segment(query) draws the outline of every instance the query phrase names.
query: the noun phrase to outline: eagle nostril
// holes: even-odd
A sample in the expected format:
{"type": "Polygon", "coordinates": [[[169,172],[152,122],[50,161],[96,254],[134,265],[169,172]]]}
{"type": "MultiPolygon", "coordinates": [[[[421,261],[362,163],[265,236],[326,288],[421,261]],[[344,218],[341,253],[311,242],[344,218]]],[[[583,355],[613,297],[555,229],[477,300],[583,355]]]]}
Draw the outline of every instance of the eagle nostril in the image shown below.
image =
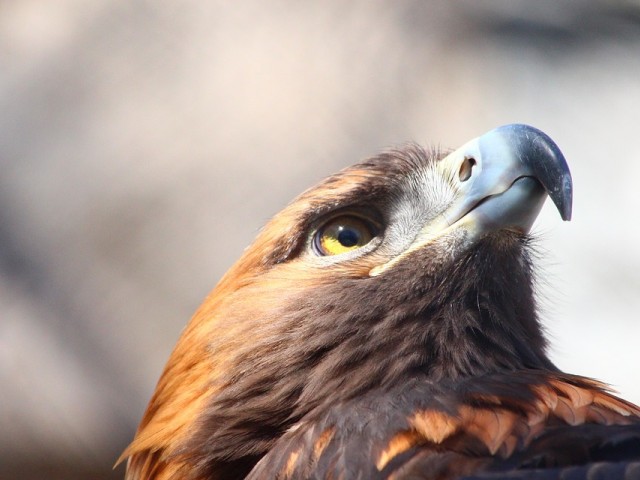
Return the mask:
{"type": "Polygon", "coordinates": [[[461,165],[458,173],[460,182],[465,182],[471,177],[473,168],[476,164],[476,160],[472,157],[465,157],[461,165]]]}

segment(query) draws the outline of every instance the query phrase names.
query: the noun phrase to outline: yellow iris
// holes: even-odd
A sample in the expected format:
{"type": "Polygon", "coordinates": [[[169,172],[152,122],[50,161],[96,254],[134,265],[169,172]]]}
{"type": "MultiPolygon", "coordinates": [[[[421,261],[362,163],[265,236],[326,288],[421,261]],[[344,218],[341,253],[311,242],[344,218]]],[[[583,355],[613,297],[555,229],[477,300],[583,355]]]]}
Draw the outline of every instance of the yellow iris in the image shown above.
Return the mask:
{"type": "Polygon", "coordinates": [[[321,254],[326,255],[336,255],[358,249],[370,242],[373,238],[372,227],[362,219],[349,215],[344,215],[332,219],[319,230],[316,239],[316,244],[321,254]]]}

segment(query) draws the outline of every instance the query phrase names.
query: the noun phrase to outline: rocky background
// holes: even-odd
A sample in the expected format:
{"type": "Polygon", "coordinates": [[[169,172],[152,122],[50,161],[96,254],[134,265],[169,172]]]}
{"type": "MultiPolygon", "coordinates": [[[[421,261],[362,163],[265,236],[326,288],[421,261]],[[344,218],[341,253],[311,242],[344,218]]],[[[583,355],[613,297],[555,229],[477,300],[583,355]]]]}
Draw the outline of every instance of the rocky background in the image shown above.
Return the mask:
{"type": "Polygon", "coordinates": [[[552,357],[562,369],[607,380],[627,398],[640,403],[640,254],[639,199],[640,153],[636,141],[640,134],[640,1],[469,0],[465,1],[216,1],[0,0],[0,479],[121,479],[124,468],[110,469],[131,437],[170,351],[190,315],[263,224],[291,198],[327,174],[387,147],[410,140],[453,148],[501,123],[526,122],[546,131],[562,148],[572,168],[575,185],[574,222],[565,225],[549,204],[536,227],[540,240],[540,289],[543,317],[552,341],[552,357]]]}

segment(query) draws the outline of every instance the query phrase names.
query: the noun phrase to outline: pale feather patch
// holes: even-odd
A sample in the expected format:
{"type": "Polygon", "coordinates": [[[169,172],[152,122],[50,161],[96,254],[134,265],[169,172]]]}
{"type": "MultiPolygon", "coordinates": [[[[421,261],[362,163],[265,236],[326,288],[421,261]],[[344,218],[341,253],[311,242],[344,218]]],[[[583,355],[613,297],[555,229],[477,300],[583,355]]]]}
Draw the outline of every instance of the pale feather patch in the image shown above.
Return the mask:
{"type": "Polygon", "coordinates": [[[623,401],[612,396],[608,395],[598,394],[594,400],[594,404],[598,405],[611,410],[625,417],[632,415],[640,416],[640,409],[636,406],[623,401]]]}
{"type": "Polygon", "coordinates": [[[570,399],[559,397],[556,407],[554,410],[554,415],[562,419],[566,423],[575,426],[584,423],[586,414],[587,407],[576,407],[575,405],[571,404],[570,399]]]}
{"type": "Polygon", "coordinates": [[[468,407],[464,407],[460,409],[464,424],[464,429],[469,433],[483,442],[487,447],[492,455],[495,455],[501,448],[508,437],[512,435],[517,418],[515,413],[501,409],[493,410],[468,407]]]}
{"type": "Polygon", "coordinates": [[[579,407],[585,406],[593,403],[594,397],[594,392],[566,383],[555,381],[550,383],[569,398],[574,406],[579,407]]]}
{"type": "Polygon", "coordinates": [[[556,408],[558,400],[557,394],[551,389],[546,386],[539,386],[537,387],[533,387],[534,392],[535,392],[539,399],[544,404],[546,408],[552,411],[556,408]]]}
{"type": "Polygon", "coordinates": [[[416,413],[408,419],[411,426],[422,435],[424,439],[433,443],[438,444],[443,442],[447,438],[457,431],[460,426],[459,420],[444,413],[432,410],[424,410],[416,413]]]}
{"type": "Polygon", "coordinates": [[[297,461],[300,455],[300,450],[296,450],[290,454],[289,459],[288,457],[287,463],[283,472],[282,473],[284,478],[294,478],[293,475],[295,472],[297,461]]]}
{"type": "Polygon", "coordinates": [[[314,444],[314,448],[313,453],[314,457],[314,461],[317,461],[326,447],[329,443],[333,437],[335,432],[335,428],[333,427],[324,431],[316,441],[314,444]]]}
{"type": "Polygon", "coordinates": [[[415,431],[404,431],[394,436],[388,443],[385,449],[380,454],[376,463],[376,466],[379,471],[383,470],[389,462],[398,455],[404,452],[418,444],[424,441],[423,436],[419,433],[415,431]]]}

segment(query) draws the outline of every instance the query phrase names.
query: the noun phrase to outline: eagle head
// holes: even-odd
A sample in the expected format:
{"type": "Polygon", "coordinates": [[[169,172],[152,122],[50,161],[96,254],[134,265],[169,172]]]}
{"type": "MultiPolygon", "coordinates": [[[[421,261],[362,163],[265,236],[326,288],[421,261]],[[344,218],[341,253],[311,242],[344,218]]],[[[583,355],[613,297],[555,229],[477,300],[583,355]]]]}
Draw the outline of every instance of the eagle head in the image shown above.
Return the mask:
{"type": "Polygon", "coordinates": [[[438,382],[527,369],[558,371],[545,354],[545,341],[536,312],[529,230],[548,196],[566,221],[571,215],[572,186],[569,169],[557,145],[543,132],[525,125],[509,125],[490,131],[449,154],[412,145],[387,151],[345,169],[301,194],[265,226],[253,243],[213,290],[185,329],[166,366],[134,440],[122,457],[129,457],[129,478],[175,478],[214,479],[243,478],[284,433],[308,416],[374,392],[387,392],[413,381],[438,382]]]}

